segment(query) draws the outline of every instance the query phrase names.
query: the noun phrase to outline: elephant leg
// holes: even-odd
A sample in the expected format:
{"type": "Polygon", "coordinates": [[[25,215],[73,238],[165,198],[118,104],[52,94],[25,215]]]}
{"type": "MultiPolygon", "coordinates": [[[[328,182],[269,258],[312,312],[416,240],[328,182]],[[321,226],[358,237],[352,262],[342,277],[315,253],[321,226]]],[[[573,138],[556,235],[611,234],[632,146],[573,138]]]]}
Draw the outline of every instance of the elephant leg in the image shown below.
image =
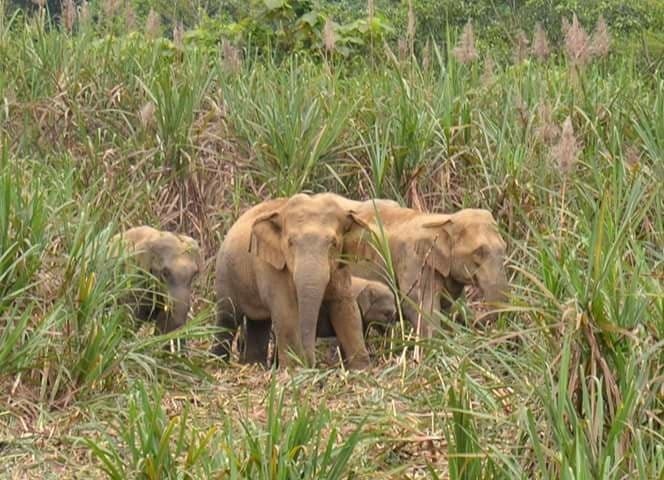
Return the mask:
{"type": "Polygon", "coordinates": [[[286,367],[293,367],[298,365],[298,361],[292,358],[294,355],[301,360],[305,359],[300,327],[298,323],[298,312],[296,299],[294,294],[290,295],[285,291],[278,294],[274,297],[270,308],[272,320],[272,325],[275,334],[277,347],[276,351],[280,368],[286,367]]]}
{"type": "Polygon", "coordinates": [[[229,359],[231,351],[233,339],[238,326],[238,319],[242,313],[237,311],[231,300],[227,298],[223,298],[217,302],[217,326],[223,330],[216,334],[216,341],[212,348],[212,353],[224,359],[229,359]]]}
{"type": "Polygon", "coordinates": [[[271,322],[263,320],[252,320],[247,318],[246,323],[246,329],[245,346],[244,350],[241,354],[241,361],[244,363],[256,363],[266,365],[267,360],[271,329],[271,322]]]}
{"type": "Polygon", "coordinates": [[[360,312],[357,303],[352,297],[336,300],[332,300],[328,302],[330,314],[330,321],[335,332],[338,340],[343,350],[344,356],[347,361],[349,368],[356,369],[362,369],[369,366],[369,355],[364,341],[363,328],[360,312]]]}

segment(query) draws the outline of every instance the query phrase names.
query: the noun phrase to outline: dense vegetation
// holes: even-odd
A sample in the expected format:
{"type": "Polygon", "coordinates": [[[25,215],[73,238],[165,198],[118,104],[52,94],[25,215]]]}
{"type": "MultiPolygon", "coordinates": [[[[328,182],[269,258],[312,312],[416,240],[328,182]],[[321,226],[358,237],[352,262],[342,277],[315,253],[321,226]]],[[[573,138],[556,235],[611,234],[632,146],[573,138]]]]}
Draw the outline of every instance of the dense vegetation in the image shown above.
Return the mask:
{"type": "Polygon", "coordinates": [[[663,17],[653,1],[627,7],[616,1],[589,2],[578,21],[568,10],[551,12],[547,2],[526,1],[512,18],[526,33],[495,34],[483,2],[456,2],[441,36],[422,33],[437,2],[379,2],[368,18],[362,1],[329,2],[339,23],[333,24],[323,9],[310,16],[312,2],[274,2],[254,3],[254,10],[199,11],[186,2],[101,2],[77,9],[68,1],[56,21],[35,5],[30,16],[14,10],[0,17],[0,458],[10,477],[212,478],[631,478],[650,479],[664,476],[664,297],[662,291],[664,213],[664,81],[657,33],[663,17]],[[498,323],[486,331],[473,326],[474,298],[455,305],[456,318],[441,317],[442,334],[423,346],[401,325],[386,338],[372,338],[373,368],[365,373],[334,368],[282,373],[218,361],[207,354],[213,331],[212,282],[215,248],[240,211],[261,199],[302,191],[334,191],[359,199],[380,195],[429,212],[479,206],[493,211],[508,242],[512,300],[498,323]],[[107,252],[110,237],[123,227],[145,223],[189,234],[201,242],[208,260],[206,272],[198,282],[193,318],[183,333],[193,347],[185,356],[162,348],[173,336],[152,337],[147,326],[136,329],[121,299],[132,283],[107,252]],[[645,14],[638,27],[621,25],[618,7],[645,14]],[[603,20],[623,36],[612,39],[603,20]]]}

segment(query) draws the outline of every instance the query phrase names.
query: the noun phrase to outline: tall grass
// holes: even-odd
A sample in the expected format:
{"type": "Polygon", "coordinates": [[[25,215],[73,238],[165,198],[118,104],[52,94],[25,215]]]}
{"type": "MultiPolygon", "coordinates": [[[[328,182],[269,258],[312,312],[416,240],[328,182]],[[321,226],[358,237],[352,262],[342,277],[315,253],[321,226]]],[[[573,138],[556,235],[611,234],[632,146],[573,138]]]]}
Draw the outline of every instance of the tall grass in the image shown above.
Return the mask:
{"type": "MultiPolygon", "coordinates": [[[[480,51],[497,59],[492,79],[480,78],[478,63],[459,64],[453,57],[454,39],[433,48],[432,60],[381,58],[324,62],[300,53],[280,61],[246,50],[242,68],[222,69],[218,50],[198,47],[195,38],[181,46],[137,32],[125,35],[115,17],[68,35],[38,19],[15,17],[0,24],[0,64],[0,105],[0,391],[0,452],[16,475],[64,466],[73,472],[89,470],[112,477],[335,478],[428,476],[432,478],[660,478],[663,470],[662,338],[664,334],[662,280],[664,94],[660,77],[638,67],[638,55],[626,51],[573,70],[559,51],[546,63],[514,62],[497,51],[480,51]],[[491,209],[508,243],[512,298],[499,324],[482,332],[442,314],[443,335],[414,348],[403,322],[375,355],[370,374],[341,371],[301,371],[288,376],[235,365],[222,367],[207,356],[212,320],[211,260],[197,288],[191,324],[180,334],[189,340],[187,353],[171,354],[161,347],[176,335],[153,337],[149,327],[136,325],[123,301],[135,285],[109,250],[109,239],[123,227],[144,223],[174,228],[198,238],[205,236],[208,260],[238,212],[261,199],[303,191],[338,191],[354,198],[386,196],[427,211],[449,211],[464,207],[491,209]],[[567,118],[573,129],[573,159],[558,159],[559,132],[567,118]],[[63,459],[62,444],[75,453],[63,459]]],[[[396,289],[385,237],[374,244],[387,261],[387,282],[396,289]]],[[[471,317],[476,307],[472,296],[458,304],[471,317]]]]}

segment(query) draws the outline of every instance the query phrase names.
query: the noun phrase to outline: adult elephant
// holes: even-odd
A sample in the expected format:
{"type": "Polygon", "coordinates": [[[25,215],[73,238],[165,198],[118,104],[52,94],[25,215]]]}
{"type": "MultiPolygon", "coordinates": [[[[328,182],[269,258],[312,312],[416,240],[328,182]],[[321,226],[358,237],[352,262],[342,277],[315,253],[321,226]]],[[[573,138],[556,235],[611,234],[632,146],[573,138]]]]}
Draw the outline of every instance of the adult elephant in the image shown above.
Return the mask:
{"type": "MultiPolygon", "coordinates": [[[[486,303],[492,304],[507,301],[508,283],[504,267],[506,245],[490,212],[479,209],[464,209],[452,214],[428,214],[409,209],[366,201],[358,209],[358,217],[371,225],[375,235],[382,231],[387,237],[391,259],[399,289],[409,301],[403,302],[403,313],[421,335],[428,336],[432,335],[432,325],[426,321],[435,311],[448,309],[452,301],[462,295],[464,285],[478,285],[486,303]]],[[[380,280],[386,267],[382,258],[366,233],[360,233],[347,240],[347,251],[361,260],[353,266],[353,275],[380,280]]],[[[484,315],[483,320],[488,322],[495,319],[495,313],[484,315]]]]}
{"type": "Polygon", "coordinates": [[[215,285],[217,297],[217,324],[224,329],[218,336],[214,351],[224,357],[229,357],[232,338],[243,316],[247,319],[245,361],[263,363],[267,357],[267,349],[271,323],[274,328],[278,354],[284,366],[293,365],[292,353],[309,365],[315,365],[315,346],[317,322],[322,304],[329,312],[330,318],[350,368],[363,368],[369,365],[369,357],[364,343],[360,313],[357,303],[352,295],[350,269],[340,258],[344,250],[346,236],[367,227],[352,211],[341,207],[330,194],[309,195],[298,194],[290,198],[281,198],[264,202],[245,212],[229,230],[217,255],[215,285]]]}

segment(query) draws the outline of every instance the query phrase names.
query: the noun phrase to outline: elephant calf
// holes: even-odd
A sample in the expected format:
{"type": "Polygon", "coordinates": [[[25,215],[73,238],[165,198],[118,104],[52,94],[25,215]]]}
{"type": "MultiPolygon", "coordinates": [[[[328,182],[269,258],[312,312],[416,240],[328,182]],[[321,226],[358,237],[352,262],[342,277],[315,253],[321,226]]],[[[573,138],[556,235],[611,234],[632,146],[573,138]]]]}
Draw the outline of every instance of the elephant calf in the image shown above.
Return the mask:
{"type": "MultiPolygon", "coordinates": [[[[369,280],[358,277],[352,277],[351,284],[351,290],[353,296],[357,302],[361,315],[363,328],[365,335],[368,331],[369,327],[373,325],[384,328],[395,322],[397,311],[395,300],[393,293],[389,287],[381,282],[369,280]]],[[[318,321],[317,328],[317,337],[335,337],[335,332],[330,322],[329,315],[325,308],[322,308],[318,321]]]]}
{"type": "Polygon", "coordinates": [[[135,316],[140,320],[146,321],[155,320],[158,333],[167,333],[185,325],[190,307],[192,283],[196,275],[201,271],[202,259],[198,243],[188,236],[158,230],[148,226],[141,226],[132,228],[114,237],[112,241],[118,250],[122,250],[132,258],[136,266],[142,271],[150,274],[164,285],[166,292],[159,293],[147,291],[137,294],[132,302],[135,316]]]}

